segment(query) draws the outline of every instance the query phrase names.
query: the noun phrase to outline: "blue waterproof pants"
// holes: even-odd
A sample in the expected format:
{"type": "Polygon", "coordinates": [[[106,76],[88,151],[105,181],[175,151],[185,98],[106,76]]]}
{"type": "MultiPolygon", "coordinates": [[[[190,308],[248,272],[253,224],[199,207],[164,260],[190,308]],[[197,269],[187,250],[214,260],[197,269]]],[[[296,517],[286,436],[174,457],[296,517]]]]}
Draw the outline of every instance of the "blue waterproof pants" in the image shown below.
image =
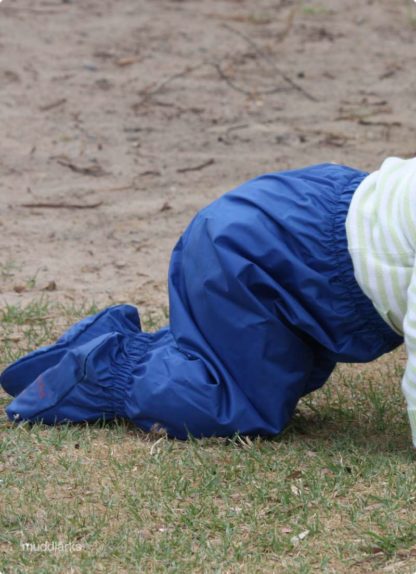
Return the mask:
{"type": "Polygon", "coordinates": [[[156,423],[178,438],[229,435],[235,433],[273,435],[282,431],[289,421],[300,398],[323,385],[337,362],[363,362],[372,360],[403,342],[380,317],[355,280],[346,241],[345,221],[352,194],[366,174],[344,166],[324,164],[296,170],[267,174],[246,183],[221,197],[197,214],[174,248],[169,273],[170,325],[155,333],[142,333],[137,310],[129,305],[112,307],[75,325],[55,344],[32,353],[5,369],[0,380],[5,390],[16,397],[6,410],[10,420],[42,421],[49,424],[65,421],[92,421],[103,418],[125,417],[147,431],[156,423]]]}

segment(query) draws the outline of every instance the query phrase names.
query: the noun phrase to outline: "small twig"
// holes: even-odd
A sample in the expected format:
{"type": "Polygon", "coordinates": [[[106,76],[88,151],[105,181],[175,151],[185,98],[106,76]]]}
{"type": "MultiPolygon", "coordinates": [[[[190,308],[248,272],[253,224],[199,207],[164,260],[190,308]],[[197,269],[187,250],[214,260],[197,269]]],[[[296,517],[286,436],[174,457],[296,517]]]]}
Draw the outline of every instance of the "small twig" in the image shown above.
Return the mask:
{"type": "Polygon", "coordinates": [[[241,129],[245,129],[249,127],[249,124],[240,124],[236,125],[233,125],[228,127],[225,131],[223,135],[219,137],[219,141],[221,141],[227,145],[231,145],[232,142],[230,141],[231,135],[232,133],[241,129]]]}
{"type": "Polygon", "coordinates": [[[259,90],[247,90],[243,88],[235,83],[227,76],[218,63],[214,62],[211,62],[211,65],[215,68],[219,75],[221,79],[222,79],[233,89],[239,92],[247,95],[251,97],[255,95],[270,95],[283,90],[281,88],[277,87],[269,89],[259,90]]]}
{"type": "Polygon", "coordinates": [[[235,84],[223,71],[221,67],[218,63],[213,62],[212,65],[215,68],[219,75],[221,79],[223,79],[230,87],[236,91],[237,91],[246,95],[252,96],[253,92],[245,89],[235,84]]]}
{"type": "Polygon", "coordinates": [[[358,124],[368,126],[374,126],[395,127],[399,127],[403,124],[402,123],[397,121],[388,122],[390,121],[372,121],[362,118],[358,120],[358,124]]]}
{"type": "Polygon", "coordinates": [[[38,9],[26,7],[19,8],[15,7],[5,6],[4,9],[6,14],[13,14],[21,12],[25,12],[34,14],[39,15],[50,15],[61,14],[61,10],[43,9],[38,9]]]}
{"type": "Polygon", "coordinates": [[[153,96],[158,93],[162,91],[164,87],[165,87],[173,81],[187,75],[206,64],[205,62],[192,66],[187,66],[181,71],[168,77],[163,80],[153,88],[150,87],[142,91],[142,98],[140,101],[133,105],[133,107],[135,110],[145,103],[153,96]]]}
{"type": "Polygon", "coordinates": [[[123,191],[130,189],[134,186],[134,183],[131,183],[131,184],[118,187],[109,188],[100,190],[93,190],[91,191],[102,193],[110,192],[123,191]]]}
{"type": "Polygon", "coordinates": [[[98,177],[106,175],[109,175],[108,172],[104,171],[102,167],[98,164],[93,164],[89,166],[82,167],[75,164],[68,160],[63,158],[56,159],[59,164],[70,169],[75,172],[83,175],[87,175],[91,176],[98,177]]]}
{"type": "Polygon", "coordinates": [[[286,39],[290,32],[293,26],[294,20],[295,15],[297,10],[297,6],[294,6],[290,12],[287,21],[286,25],[283,31],[279,34],[278,39],[279,42],[281,43],[286,39]]]}
{"type": "Polygon", "coordinates": [[[161,174],[162,173],[158,170],[147,170],[140,173],[140,176],[160,176],[161,174]]]}
{"type": "Polygon", "coordinates": [[[61,99],[46,105],[39,108],[40,111],[48,111],[55,108],[60,106],[66,103],[67,99],[65,98],[61,98],[61,99]]]}
{"type": "Polygon", "coordinates": [[[319,143],[336,147],[342,147],[347,143],[348,139],[346,136],[334,133],[328,132],[329,133],[325,133],[323,138],[319,141],[319,143]]]}
{"type": "Polygon", "coordinates": [[[233,28],[227,24],[222,25],[230,31],[244,39],[255,51],[259,56],[269,63],[287,84],[310,100],[313,101],[319,101],[315,97],[308,92],[301,86],[295,82],[285,73],[277,67],[274,61],[265,53],[259,47],[252,39],[242,32],[233,28]]]}
{"type": "Polygon", "coordinates": [[[205,162],[196,166],[177,169],[177,173],[181,173],[197,171],[201,170],[215,163],[215,160],[211,158],[205,162]]]}
{"type": "Polygon", "coordinates": [[[225,137],[229,137],[232,132],[237,131],[243,129],[245,129],[249,127],[249,124],[237,124],[239,125],[235,125],[228,127],[225,133],[225,137]]]}
{"type": "Polygon", "coordinates": [[[152,446],[151,445],[150,452],[151,457],[155,452],[156,448],[161,442],[165,440],[166,437],[165,436],[161,436],[152,446]]]}
{"type": "Polygon", "coordinates": [[[102,201],[92,204],[75,204],[53,203],[30,203],[20,204],[21,207],[28,208],[56,209],[91,209],[96,208],[102,205],[102,201]]]}

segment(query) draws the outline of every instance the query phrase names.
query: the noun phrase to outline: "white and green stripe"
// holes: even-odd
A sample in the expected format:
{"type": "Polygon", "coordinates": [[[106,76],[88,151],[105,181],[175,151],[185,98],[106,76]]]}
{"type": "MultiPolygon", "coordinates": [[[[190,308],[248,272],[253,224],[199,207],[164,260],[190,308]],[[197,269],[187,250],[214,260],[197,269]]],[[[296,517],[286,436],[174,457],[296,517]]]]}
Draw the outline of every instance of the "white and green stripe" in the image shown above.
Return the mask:
{"type": "Polygon", "coordinates": [[[380,169],[366,177],[355,192],[349,209],[346,224],[349,251],[353,261],[355,276],[362,289],[371,300],[381,316],[394,330],[404,336],[408,359],[402,382],[402,389],[406,399],[412,432],[413,443],[416,447],[416,267],[415,263],[416,245],[416,158],[405,160],[393,157],[385,160],[380,169]]]}

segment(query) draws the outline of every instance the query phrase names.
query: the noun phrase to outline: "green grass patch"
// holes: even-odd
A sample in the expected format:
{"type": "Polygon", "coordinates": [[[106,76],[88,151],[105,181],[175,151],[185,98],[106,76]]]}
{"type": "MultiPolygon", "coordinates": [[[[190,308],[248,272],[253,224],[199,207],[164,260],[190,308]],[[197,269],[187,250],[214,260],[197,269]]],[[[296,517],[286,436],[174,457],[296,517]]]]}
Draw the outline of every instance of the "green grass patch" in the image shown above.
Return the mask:
{"type": "MultiPolygon", "coordinates": [[[[368,366],[341,365],[323,388],[303,399],[290,427],[275,440],[241,438],[192,440],[184,442],[167,439],[163,433],[144,434],[123,420],[109,424],[48,426],[11,425],[1,409],[0,422],[0,573],[21,573],[104,572],[109,573],[152,572],[193,573],[337,573],[394,572],[405,574],[416,571],[416,466],[399,382],[405,362],[402,349],[368,366]]],[[[0,366],[41,344],[52,342],[68,325],[96,308],[92,306],[63,307],[43,299],[23,308],[7,306],[0,310],[1,328],[0,366]]],[[[165,309],[145,316],[146,327],[153,329],[166,322],[167,313],[165,309]]],[[[0,406],[7,405],[8,398],[0,393],[0,406]]]]}
{"type": "Polygon", "coordinates": [[[305,15],[314,16],[321,16],[321,17],[330,13],[330,9],[326,6],[318,3],[319,4],[310,4],[303,2],[302,5],[302,11],[305,15]]]}

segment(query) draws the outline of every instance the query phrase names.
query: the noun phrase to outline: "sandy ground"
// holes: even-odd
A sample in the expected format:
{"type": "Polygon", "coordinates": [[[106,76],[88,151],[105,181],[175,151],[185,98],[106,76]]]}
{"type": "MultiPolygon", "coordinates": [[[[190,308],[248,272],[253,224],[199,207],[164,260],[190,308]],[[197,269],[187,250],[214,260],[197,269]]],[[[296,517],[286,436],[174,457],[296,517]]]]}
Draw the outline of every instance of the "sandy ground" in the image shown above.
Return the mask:
{"type": "Polygon", "coordinates": [[[416,6],[412,1],[330,0],[312,1],[230,0],[3,0],[0,4],[0,303],[28,302],[48,290],[49,298],[67,301],[87,300],[102,304],[127,300],[149,310],[167,304],[166,279],[170,250],[196,210],[245,179],[266,172],[324,161],[344,163],[369,170],[376,168],[387,155],[411,156],[416,154],[414,121],[416,109],[414,65],[416,6]]]}

